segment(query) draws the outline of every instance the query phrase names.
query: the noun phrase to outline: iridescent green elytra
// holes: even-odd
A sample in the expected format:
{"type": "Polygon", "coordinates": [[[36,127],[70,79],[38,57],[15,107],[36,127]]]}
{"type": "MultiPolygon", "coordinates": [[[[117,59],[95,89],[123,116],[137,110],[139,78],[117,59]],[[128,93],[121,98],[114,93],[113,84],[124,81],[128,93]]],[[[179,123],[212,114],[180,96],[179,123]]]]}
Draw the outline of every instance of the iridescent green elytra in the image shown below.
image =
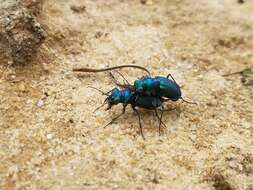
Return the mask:
{"type": "Polygon", "coordinates": [[[178,84],[173,80],[169,79],[165,77],[158,76],[156,77],[151,77],[147,76],[140,80],[136,80],[134,83],[134,85],[136,92],[149,95],[153,97],[165,97],[173,101],[176,101],[181,98],[181,90],[178,84]]]}

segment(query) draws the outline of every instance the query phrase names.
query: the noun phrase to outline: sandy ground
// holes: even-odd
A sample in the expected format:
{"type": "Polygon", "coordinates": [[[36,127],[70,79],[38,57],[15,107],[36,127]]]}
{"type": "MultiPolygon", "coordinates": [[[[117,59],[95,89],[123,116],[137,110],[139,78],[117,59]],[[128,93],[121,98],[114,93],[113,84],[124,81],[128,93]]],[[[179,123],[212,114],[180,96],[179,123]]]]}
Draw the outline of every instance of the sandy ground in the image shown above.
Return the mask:
{"type": "MultiPolygon", "coordinates": [[[[155,0],[142,3],[136,0],[110,0],[106,1],[92,0],[45,0],[39,19],[49,36],[32,63],[24,65],[8,66],[8,59],[1,55],[0,96],[0,189],[122,189],[176,189],[253,190],[253,104],[252,87],[245,87],[240,80],[240,76],[222,77],[222,74],[240,70],[253,64],[253,0],[247,0],[241,5],[235,0],[155,0]],[[73,67],[82,66],[96,68],[132,63],[146,67],[155,75],[166,75],[170,72],[182,87],[183,95],[186,99],[198,102],[197,106],[180,102],[168,103],[167,107],[176,107],[175,111],[164,114],[164,121],[167,126],[162,135],[158,135],[158,123],[152,112],[142,112],[142,119],[146,140],[144,141],[139,133],[137,117],[129,107],[125,115],[114,124],[104,129],[103,126],[122,110],[120,105],[107,112],[102,109],[93,114],[93,110],[103,102],[104,98],[100,93],[86,87],[93,86],[107,91],[115,87],[107,73],[91,74],[76,74],[71,71],[73,67]]],[[[137,78],[142,76],[143,72],[132,69],[126,69],[121,72],[132,82],[137,78]]]]}

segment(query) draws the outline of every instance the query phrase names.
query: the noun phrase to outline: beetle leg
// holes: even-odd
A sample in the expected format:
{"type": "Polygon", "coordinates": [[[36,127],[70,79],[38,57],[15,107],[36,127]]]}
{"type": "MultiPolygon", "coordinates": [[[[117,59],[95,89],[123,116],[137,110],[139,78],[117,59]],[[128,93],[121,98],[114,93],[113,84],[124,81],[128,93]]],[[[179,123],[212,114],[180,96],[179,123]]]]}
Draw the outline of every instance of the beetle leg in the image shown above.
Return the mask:
{"type": "Polygon", "coordinates": [[[162,112],[171,111],[175,110],[177,108],[173,108],[169,109],[156,109],[162,112]]]}
{"type": "Polygon", "coordinates": [[[124,82],[124,84],[130,86],[130,84],[127,79],[123,76],[123,74],[118,71],[114,71],[116,72],[123,78],[124,82]]]}
{"type": "Polygon", "coordinates": [[[168,74],[166,78],[172,77],[170,78],[172,78],[174,82],[176,82],[172,75],[170,74],[168,74]]]}
{"type": "Polygon", "coordinates": [[[103,127],[105,128],[109,125],[111,124],[126,112],[125,111],[127,105],[123,105],[123,109],[121,114],[120,114],[114,118],[106,125],[103,127]]]}
{"type": "Polygon", "coordinates": [[[112,78],[115,85],[121,87],[119,88],[127,89],[125,88],[130,88],[131,86],[128,82],[127,80],[128,85],[127,83],[126,85],[124,80],[124,84],[119,83],[111,72],[109,72],[110,77],[112,78]]]}
{"type": "Polygon", "coordinates": [[[142,137],[145,141],[145,137],[144,137],[141,123],[140,113],[138,111],[133,105],[132,108],[134,110],[138,117],[139,121],[140,132],[142,136],[142,137]]]}
{"type": "Polygon", "coordinates": [[[125,85],[126,84],[122,84],[117,81],[114,75],[110,72],[109,73],[110,76],[113,80],[114,84],[120,87],[124,87],[125,85]]]}
{"type": "Polygon", "coordinates": [[[162,110],[161,113],[160,118],[157,112],[157,109],[155,109],[155,114],[159,121],[159,135],[161,135],[161,124],[166,128],[167,127],[162,120],[163,112],[162,110]]]}

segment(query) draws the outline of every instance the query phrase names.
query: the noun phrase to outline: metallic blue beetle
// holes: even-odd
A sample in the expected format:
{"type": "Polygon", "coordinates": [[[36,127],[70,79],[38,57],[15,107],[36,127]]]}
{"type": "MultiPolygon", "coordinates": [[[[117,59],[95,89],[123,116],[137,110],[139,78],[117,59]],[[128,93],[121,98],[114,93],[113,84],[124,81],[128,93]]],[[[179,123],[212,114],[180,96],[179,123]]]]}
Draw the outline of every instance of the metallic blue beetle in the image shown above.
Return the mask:
{"type": "Polygon", "coordinates": [[[146,96],[137,96],[136,93],[133,92],[129,89],[120,90],[116,88],[112,90],[110,95],[106,98],[106,102],[108,103],[109,107],[110,110],[111,106],[121,103],[124,105],[122,106],[128,106],[126,105],[131,104],[132,107],[139,107],[147,109],[154,109],[163,105],[162,104],[163,99],[158,97],[146,96]]]}
{"type": "MultiPolygon", "coordinates": [[[[73,71],[78,72],[102,72],[110,70],[113,70],[121,68],[130,67],[141,69],[147,72],[149,76],[146,76],[141,79],[134,81],[134,85],[130,85],[126,79],[127,84],[120,84],[116,81],[114,77],[113,77],[115,81],[116,85],[117,85],[126,89],[131,89],[133,90],[140,95],[146,95],[156,97],[164,97],[168,98],[168,100],[176,101],[179,99],[183,99],[181,100],[186,101],[182,98],[181,94],[181,90],[180,87],[176,82],[170,73],[167,77],[156,76],[158,77],[150,77],[150,72],[145,68],[139,66],[133,65],[123,65],[119,66],[102,69],[93,69],[87,68],[73,69],[73,71]],[[171,76],[172,80],[168,78],[171,76]]],[[[124,76],[120,75],[124,78],[125,80],[124,76]]]]}
{"type": "Polygon", "coordinates": [[[140,130],[143,137],[144,138],[141,125],[139,112],[134,108],[137,107],[144,108],[148,109],[155,110],[156,117],[160,120],[159,127],[159,133],[161,124],[166,125],[162,121],[162,117],[163,111],[170,111],[168,110],[162,110],[160,118],[157,113],[158,107],[162,107],[163,102],[169,100],[176,101],[181,98],[185,102],[194,104],[196,103],[189,102],[183,99],[182,96],[180,87],[173,78],[170,74],[166,77],[157,76],[155,77],[150,77],[150,72],[146,69],[142,67],[134,65],[123,65],[119,66],[113,67],[102,69],[95,69],[85,68],[73,69],[73,71],[78,72],[102,72],[121,68],[130,67],[141,69],[147,72],[149,76],[146,76],[141,79],[135,81],[133,86],[124,78],[124,76],[119,73],[124,79],[126,83],[122,84],[118,83],[115,78],[111,75],[114,80],[115,80],[115,84],[124,89],[120,90],[116,88],[112,90],[107,93],[105,93],[99,90],[102,94],[107,96],[104,102],[103,106],[107,103],[109,107],[105,110],[111,109],[112,106],[121,103],[123,104],[123,109],[121,114],[114,118],[113,118],[111,122],[106,125],[107,126],[112,123],[122,115],[125,113],[125,108],[129,103],[137,114],[139,119],[140,130]],[[169,79],[170,76],[173,79],[169,79]]]}
{"type": "Polygon", "coordinates": [[[167,77],[158,76],[154,77],[146,76],[142,77],[141,79],[135,80],[134,85],[131,85],[124,77],[120,72],[119,74],[123,77],[124,81],[124,84],[119,84],[111,73],[110,74],[116,85],[122,88],[127,89],[132,89],[133,92],[134,90],[136,94],[139,94],[139,96],[147,95],[148,96],[157,97],[168,98],[164,100],[169,100],[176,101],[180,99],[181,99],[185,102],[192,104],[196,104],[197,103],[189,102],[182,98],[181,88],[180,87],[174,79],[171,74],[167,75],[167,77]]]}
{"type": "Polygon", "coordinates": [[[159,97],[146,96],[140,96],[134,92],[130,89],[118,90],[120,89],[115,88],[110,91],[106,93],[96,88],[92,87],[89,87],[99,91],[104,95],[108,96],[107,97],[102,105],[98,107],[95,111],[100,108],[106,104],[109,106],[105,109],[107,110],[111,109],[113,105],[122,104],[123,108],[121,114],[120,114],[111,120],[105,127],[111,124],[121,116],[125,113],[125,110],[128,104],[130,104],[133,110],[134,110],[138,117],[139,121],[140,132],[143,138],[145,139],[144,134],[143,136],[141,121],[139,111],[135,108],[137,107],[151,110],[155,110],[155,114],[159,121],[159,133],[160,135],[161,124],[166,127],[166,125],[162,122],[162,118],[163,112],[173,110],[165,110],[162,105],[165,100],[164,99],[159,97]],[[159,118],[157,110],[161,111],[161,114],[159,118]],[[163,109],[159,109],[160,106],[163,109]]]}

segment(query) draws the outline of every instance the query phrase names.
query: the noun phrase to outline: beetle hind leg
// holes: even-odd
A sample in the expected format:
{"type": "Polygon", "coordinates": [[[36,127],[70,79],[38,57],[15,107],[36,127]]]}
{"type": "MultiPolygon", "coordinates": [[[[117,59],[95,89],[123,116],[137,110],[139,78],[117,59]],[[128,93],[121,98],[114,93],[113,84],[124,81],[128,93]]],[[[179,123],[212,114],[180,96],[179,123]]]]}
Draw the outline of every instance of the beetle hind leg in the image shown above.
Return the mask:
{"type": "Polygon", "coordinates": [[[142,128],[141,120],[139,111],[134,107],[132,105],[132,108],[137,115],[138,116],[139,124],[140,132],[143,139],[145,140],[145,139],[142,128]]]}
{"type": "Polygon", "coordinates": [[[166,128],[167,128],[166,124],[162,121],[162,119],[164,111],[161,111],[161,113],[160,118],[157,111],[157,109],[155,109],[155,114],[159,122],[159,135],[161,135],[161,125],[162,125],[166,128]]]}

